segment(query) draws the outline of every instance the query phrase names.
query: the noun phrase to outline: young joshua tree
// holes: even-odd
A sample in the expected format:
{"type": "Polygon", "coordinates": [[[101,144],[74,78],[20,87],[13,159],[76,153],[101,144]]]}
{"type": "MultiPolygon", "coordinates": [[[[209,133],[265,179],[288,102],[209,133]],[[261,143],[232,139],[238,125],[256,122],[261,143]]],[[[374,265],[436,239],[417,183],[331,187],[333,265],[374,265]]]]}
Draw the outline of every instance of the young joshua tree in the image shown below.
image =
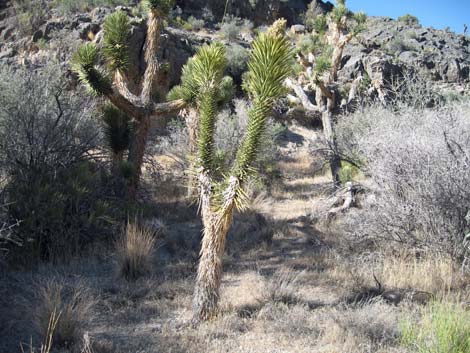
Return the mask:
{"type": "MultiPolygon", "coordinates": [[[[164,75],[164,65],[157,59],[157,50],[159,46],[160,36],[164,21],[172,6],[172,0],[147,0],[148,9],[147,32],[143,53],[145,64],[145,69],[142,75],[141,83],[136,92],[132,91],[128,83],[129,57],[128,41],[130,30],[130,24],[127,16],[122,10],[109,15],[104,24],[104,42],[102,51],[106,64],[107,71],[101,70],[97,65],[100,58],[100,51],[94,43],[88,43],[79,48],[72,59],[72,70],[78,75],[79,79],[88,89],[92,94],[105,97],[108,101],[131,119],[132,128],[130,134],[127,161],[131,171],[127,185],[127,194],[130,199],[134,199],[138,188],[145,149],[152,119],[160,119],[165,115],[179,111],[186,105],[182,99],[167,102],[161,101],[155,101],[155,96],[165,96],[165,94],[157,95],[155,91],[156,84],[164,75]]],[[[118,161],[123,158],[123,151],[114,154],[118,161]]],[[[127,129],[126,124],[110,123],[114,127],[118,126],[127,129]]],[[[121,115],[116,115],[116,119],[122,119],[121,115]]],[[[123,132],[115,136],[127,134],[123,132]]],[[[105,124],[110,125],[109,120],[105,124]]]]}
{"type": "Polygon", "coordinates": [[[224,252],[226,236],[232,221],[232,216],[235,208],[244,208],[246,196],[243,190],[244,184],[253,168],[266,122],[274,103],[284,92],[283,83],[290,74],[293,62],[293,55],[290,44],[285,36],[285,20],[277,20],[266,33],[262,33],[253,43],[248,69],[244,82],[244,87],[252,101],[252,106],[249,112],[249,120],[246,134],[238,150],[236,159],[229,174],[222,180],[216,180],[214,138],[218,102],[221,98],[220,89],[226,64],[225,51],[221,43],[202,47],[192,61],[191,74],[179,90],[186,93],[186,101],[191,101],[195,104],[199,118],[197,140],[197,172],[200,206],[204,229],[194,297],[194,322],[209,319],[216,313],[222,272],[222,260],[224,252]]]}
{"type": "MultiPolygon", "coordinates": [[[[363,30],[366,17],[364,13],[352,14],[347,8],[344,0],[338,0],[337,5],[332,12],[326,15],[318,15],[314,20],[312,33],[300,38],[298,54],[298,60],[303,69],[297,81],[286,80],[286,84],[294,93],[298,102],[308,111],[321,112],[325,140],[330,150],[329,160],[333,181],[336,188],[340,185],[341,158],[337,151],[333,117],[335,112],[339,106],[340,99],[337,88],[337,75],[340,68],[345,46],[363,30]],[[315,92],[315,102],[311,101],[306,93],[310,91],[315,92]]],[[[360,78],[353,82],[348,99],[348,103],[354,100],[360,78]]]]}

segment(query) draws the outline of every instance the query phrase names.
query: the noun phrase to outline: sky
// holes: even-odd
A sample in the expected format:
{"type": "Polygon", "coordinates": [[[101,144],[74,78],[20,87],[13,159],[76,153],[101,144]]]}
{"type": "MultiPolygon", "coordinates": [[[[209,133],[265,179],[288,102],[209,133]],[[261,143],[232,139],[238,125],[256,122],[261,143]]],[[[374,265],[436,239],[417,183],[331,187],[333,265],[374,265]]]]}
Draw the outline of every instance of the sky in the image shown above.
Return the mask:
{"type": "Polygon", "coordinates": [[[363,11],[370,16],[386,16],[396,18],[408,13],[417,17],[423,26],[442,29],[448,26],[453,32],[462,33],[464,22],[469,28],[467,33],[470,33],[470,0],[347,0],[346,3],[348,8],[354,12],[363,11]]]}

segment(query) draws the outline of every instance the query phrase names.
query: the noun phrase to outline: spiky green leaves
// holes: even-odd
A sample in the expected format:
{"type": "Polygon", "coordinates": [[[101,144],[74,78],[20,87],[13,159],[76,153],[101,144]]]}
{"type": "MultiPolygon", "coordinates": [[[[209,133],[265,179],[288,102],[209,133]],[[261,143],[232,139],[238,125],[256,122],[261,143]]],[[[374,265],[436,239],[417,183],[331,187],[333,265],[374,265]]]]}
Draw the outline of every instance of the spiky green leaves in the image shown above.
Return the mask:
{"type": "Polygon", "coordinates": [[[214,138],[215,127],[217,112],[217,104],[221,97],[217,93],[221,83],[226,66],[225,47],[219,43],[215,43],[200,48],[183,72],[185,76],[182,86],[182,90],[193,97],[200,115],[198,139],[198,163],[206,170],[210,170],[213,164],[214,138]]]}
{"type": "Polygon", "coordinates": [[[348,11],[347,7],[343,4],[338,4],[333,10],[331,16],[332,14],[332,19],[333,19],[335,23],[339,24],[344,20],[342,19],[348,15],[348,11]]]}
{"type": "Polygon", "coordinates": [[[356,23],[356,24],[352,31],[353,31],[354,35],[356,35],[365,30],[366,29],[366,25],[367,15],[363,12],[358,12],[353,15],[353,18],[356,23]]]}
{"type": "Polygon", "coordinates": [[[96,67],[99,57],[99,53],[98,49],[94,43],[86,43],[79,48],[72,57],[71,64],[72,71],[78,75],[79,80],[87,89],[92,95],[103,95],[111,92],[112,88],[111,84],[108,78],[99,71],[96,67]]]}
{"type": "Polygon", "coordinates": [[[253,98],[253,104],[252,108],[249,112],[249,120],[246,134],[239,150],[238,150],[235,164],[232,174],[242,183],[250,172],[258,151],[260,141],[265,129],[265,123],[271,111],[273,103],[284,93],[284,81],[289,75],[293,73],[293,52],[289,42],[285,36],[279,29],[280,25],[285,28],[285,21],[282,22],[276,21],[272,28],[275,28],[259,35],[256,39],[253,44],[250,60],[248,64],[249,70],[245,77],[244,87],[253,98]]]}
{"type": "Polygon", "coordinates": [[[215,43],[210,46],[204,46],[199,49],[196,55],[187,62],[182,71],[181,82],[180,86],[175,86],[168,94],[167,99],[170,100],[182,99],[189,104],[193,105],[197,104],[198,96],[209,86],[213,86],[215,81],[219,83],[218,88],[215,93],[218,104],[223,104],[230,100],[234,93],[233,79],[230,77],[221,77],[227,64],[225,56],[225,49],[223,45],[219,43],[215,43]]]}
{"type": "Polygon", "coordinates": [[[129,62],[128,43],[128,39],[130,31],[130,25],[128,17],[123,11],[119,10],[106,18],[104,25],[104,38],[103,53],[106,59],[108,66],[111,71],[118,70],[125,70],[128,66],[129,62]]]}
{"type": "Polygon", "coordinates": [[[317,15],[313,21],[313,28],[316,33],[321,36],[323,36],[326,32],[328,29],[328,24],[326,16],[320,14],[318,15],[317,15]]]}
{"type": "Polygon", "coordinates": [[[146,0],[146,4],[151,10],[156,11],[157,11],[163,15],[166,16],[174,6],[174,0],[146,0]]]}
{"type": "MultiPolygon", "coordinates": [[[[268,31],[266,33],[262,33],[257,37],[253,43],[250,59],[248,63],[248,70],[244,80],[244,88],[254,99],[271,100],[278,98],[284,91],[283,84],[286,78],[292,73],[293,61],[293,52],[287,38],[283,35],[277,35],[272,32],[268,31]]],[[[279,20],[272,26],[278,26],[279,20]]]]}
{"type": "Polygon", "coordinates": [[[102,119],[104,126],[104,131],[108,147],[112,151],[114,155],[118,155],[128,149],[130,141],[130,134],[131,130],[130,125],[130,119],[128,116],[112,105],[106,105],[103,109],[103,114],[102,119]]]}

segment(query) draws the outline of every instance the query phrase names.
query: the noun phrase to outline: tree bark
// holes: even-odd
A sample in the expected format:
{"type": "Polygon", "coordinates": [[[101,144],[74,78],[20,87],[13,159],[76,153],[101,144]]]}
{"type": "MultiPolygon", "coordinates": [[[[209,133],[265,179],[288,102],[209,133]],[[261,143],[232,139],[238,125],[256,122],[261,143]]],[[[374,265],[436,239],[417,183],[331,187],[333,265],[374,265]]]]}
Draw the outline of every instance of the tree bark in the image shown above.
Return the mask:
{"type": "Polygon", "coordinates": [[[341,164],[341,159],[337,152],[336,140],[333,128],[333,123],[332,119],[333,115],[331,111],[328,109],[322,113],[322,121],[325,139],[331,151],[329,159],[330,168],[332,176],[332,180],[335,188],[339,188],[341,184],[340,178],[341,164]]]}
{"type": "Polygon", "coordinates": [[[205,171],[201,171],[198,176],[200,200],[200,207],[203,223],[204,230],[193,301],[193,324],[210,319],[216,315],[218,306],[219,296],[219,290],[222,276],[223,264],[223,257],[225,246],[226,236],[232,221],[233,211],[233,201],[229,200],[223,212],[212,211],[211,198],[213,182],[209,174],[205,171]]]}
{"type": "Polygon", "coordinates": [[[137,123],[132,137],[129,150],[128,161],[131,165],[133,169],[132,175],[128,183],[127,190],[127,195],[128,199],[132,201],[135,200],[137,191],[139,185],[142,172],[142,167],[147,141],[148,136],[150,128],[150,116],[145,116],[137,123]]]}
{"type": "Polygon", "coordinates": [[[209,320],[217,314],[219,295],[219,290],[221,282],[223,266],[223,258],[227,233],[232,220],[232,213],[221,216],[218,214],[212,214],[204,216],[204,232],[201,249],[194,296],[193,301],[194,316],[192,320],[196,323],[202,321],[209,320]]]}

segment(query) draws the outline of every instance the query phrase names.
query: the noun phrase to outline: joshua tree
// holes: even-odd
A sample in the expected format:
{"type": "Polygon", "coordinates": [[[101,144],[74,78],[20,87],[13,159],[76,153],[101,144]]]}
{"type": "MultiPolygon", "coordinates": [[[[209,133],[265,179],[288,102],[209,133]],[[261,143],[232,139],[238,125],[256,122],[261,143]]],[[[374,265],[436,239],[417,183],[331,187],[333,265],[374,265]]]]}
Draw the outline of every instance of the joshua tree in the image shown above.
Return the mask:
{"type": "MultiPolygon", "coordinates": [[[[113,105],[130,118],[132,126],[129,138],[129,150],[127,158],[129,167],[128,196],[131,199],[135,198],[141,174],[141,169],[149,131],[152,119],[178,111],[186,105],[182,99],[166,102],[158,102],[154,101],[156,84],[164,74],[165,65],[159,62],[157,56],[161,32],[165,18],[172,6],[172,0],[147,0],[148,9],[147,32],[143,51],[146,67],[141,79],[141,85],[136,93],[132,91],[127,79],[127,74],[129,67],[129,56],[128,41],[130,29],[129,19],[123,11],[118,11],[107,17],[104,26],[104,42],[102,51],[109,74],[101,70],[97,65],[100,58],[100,51],[94,43],[88,43],[79,48],[72,59],[72,70],[78,74],[79,79],[88,89],[92,94],[105,97],[113,105]]],[[[110,125],[128,128],[116,121],[110,125]]],[[[124,153],[118,153],[115,157],[122,160],[124,153]]],[[[125,131],[114,135],[116,138],[119,134],[125,138],[125,131]]],[[[117,114],[115,119],[122,119],[117,114]]],[[[108,113],[108,119],[113,118],[108,113]]],[[[124,145],[120,142],[120,147],[124,145]]]]}
{"type": "Polygon", "coordinates": [[[265,124],[273,104],[284,92],[283,83],[291,72],[293,57],[290,44],[285,36],[285,20],[278,20],[266,33],[262,33],[253,43],[249,68],[244,80],[244,87],[252,101],[246,135],[240,145],[235,162],[227,176],[222,180],[216,180],[214,141],[214,136],[218,102],[221,100],[220,88],[224,80],[223,73],[226,65],[225,50],[221,44],[213,44],[200,49],[186,70],[189,74],[178,89],[187,102],[192,102],[198,114],[197,155],[196,162],[200,207],[204,230],[194,297],[194,321],[207,320],[216,313],[219,295],[219,289],[222,273],[222,261],[225,245],[226,236],[232,221],[232,216],[235,208],[243,208],[246,198],[243,188],[244,183],[252,171],[262,135],[265,129],[265,124]]]}
{"type": "MultiPolygon", "coordinates": [[[[337,6],[328,15],[318,15],[314,20],[312,33],[300,38],[297,58],[303,69],[297,82],[287,79],[286,84],[295,93],[297,101],[308,111],[314,111],[322,113],[322,121],[325,139],[330,149],[329,162],[335,187],[340,186],[340,177],[341,159],[337,151],[334,129],[333,115],[339,106],[340,101],[337,86],[337,75],[340,68],[344,47],[362,31],[366,17],[364,13],[353,14],[346,8],[344,0],[337,2],[337,6]],[[315,102],[311,101],[305,91],[315,91],[315,102]]],[[[353,81],[348,100],[349,104],[355,97],[360,79],[353,81]]]]}

